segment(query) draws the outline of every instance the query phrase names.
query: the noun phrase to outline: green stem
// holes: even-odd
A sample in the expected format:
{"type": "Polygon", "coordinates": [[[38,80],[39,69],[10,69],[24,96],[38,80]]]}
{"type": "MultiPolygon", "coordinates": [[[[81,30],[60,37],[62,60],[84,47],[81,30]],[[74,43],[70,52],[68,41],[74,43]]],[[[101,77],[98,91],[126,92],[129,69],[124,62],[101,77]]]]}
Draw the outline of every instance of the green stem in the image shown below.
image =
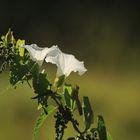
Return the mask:
{"type": "Polygon", "coordinates": [[[71,119],[71,122],[75,130],[81,135],[82,133],[79,129],[75,123],[74,119],[71,119]]]}
{"type": "Polygon", "coordinates": [[[54,97],[55,92],[52,92],[51,95],[52,98],[56,103],[59,107],[62,107],[62,104],[57,100],[55,96],[54,97]]]}

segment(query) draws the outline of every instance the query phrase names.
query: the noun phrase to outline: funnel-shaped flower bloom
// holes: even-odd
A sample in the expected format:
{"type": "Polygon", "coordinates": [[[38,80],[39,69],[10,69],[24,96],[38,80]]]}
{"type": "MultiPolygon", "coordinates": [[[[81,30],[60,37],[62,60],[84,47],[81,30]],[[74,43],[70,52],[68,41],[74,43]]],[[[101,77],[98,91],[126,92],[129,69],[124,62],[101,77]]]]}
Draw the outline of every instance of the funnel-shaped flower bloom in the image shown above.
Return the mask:
{"type": "Polygon", "coordinates": [[[29,53],[32,60],[35,61],[41,66],[44,60],[44,58],[47,63],[49,62],[53,64],[56,64],[58,69],[57,70],[57,77],[59,77],[63,75],[65,75],[65,77],[69,76],[69,75],[73,70],[73,72],[77,72],[78,70],[79,75],[80,75],[84,74],[87,70],[84,66],[84,62],[82,62],[76,59],[74,55],[64,53],[56,46],[55,45],[49,48],[41,48],[36,45],[37,44],[33,44],[31,45],[24,45],[20,47],[24,48],[27,49],[27,50],[29,53]]]}
{"type": "Polygon", "coordinates": [[[72,71],[75,72],[79,71],[78,72],[80,76],[81,75],[84,74],[87,70],[84,66],[84,62],[81,62],[75,58],[76,57],[70,54],[63,53],[57,46],[52,46],[56,48],[55,50],[50,53],[48,53],[45,59],[46,62],[49,62],[53,64],[56,64],[58,69],[57,70],[57,77],[59,77],[63,75],[65,75],[65,77],[69,76],[72,71]]]}
{"type": "Polygon", "coordinates": [[[41,66],[47,54],[54,50],[55,48],[54,47],[48,48],[47,47],[45,48],[38,47],[36,44],[31,44],[33,45],[24,45],[20,47],[27,49],[28,53],[29,51],[30,57],[33,61],[36,61],[39,65],[40,66],[41,66]]]}

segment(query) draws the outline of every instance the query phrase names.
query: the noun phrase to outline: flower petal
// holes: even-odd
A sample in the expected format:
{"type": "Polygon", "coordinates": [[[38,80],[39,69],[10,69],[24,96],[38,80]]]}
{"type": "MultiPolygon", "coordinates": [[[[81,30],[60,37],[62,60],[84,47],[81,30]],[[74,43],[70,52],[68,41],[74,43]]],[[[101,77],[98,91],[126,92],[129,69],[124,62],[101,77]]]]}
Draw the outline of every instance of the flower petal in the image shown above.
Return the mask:
{"type": "Polygon", "coordinates": [[[46,56],[45,61],[48,63],[56,64],[56,65],[60,62],[56,61],[59,59],[57,59],[58,55],[62,52],[61,51],[58,47],[59,46],[56,45],[52,46],[50,49],[49,47],[49,51],[46,56]]]}
{"type": "Polygon", "coordinates": [[[72,71],[77,72],[78,70],[79,74],[80,75],[84,74],[87,70],[84,66],[84,63],[79,61],[80,60],[78,60],[72,55],[61,52],[61,51],[57,46],[53,46],[54,48],[52,52],[47,54],[46,59],[45,57],[45,61],[48,63],[49,62],[53,64],[56,64],[58,68],[57,71],[57,77],[64,75],[67,77],[72,71]]]}
{"type": "Polygon", "coordinates": [[[35,61],[41,66],[49,50],[48,48],[42,48],[37,46],[36,44],[31,44],[33,45],[24,45],[20,47],[27,49],[28,53],[29,51],[30,57],[33,61],[35,61]]]}
{"type": "Polygon", "coordinates": [[[67,54],[63,53],[62,52],[59,56],[59,65],[57,73],[58,76],[65,75],[66,77],[69,76],[72,71],[75,72],[77,72],[78,70],[79,75],[85,74],[84,73],[88,70],[84,67],[84,63],[82,62],[81,62],[74,57],[74,55],[67,54]]]}
{"type": "Polygon", "coordinates": [[[59,77],[63,75],[65,75],[65,77],[69,76],[72,71],[75,72],[77,72],[78,70],[79,75],[85,74],[84,73],[88,70],[84,67],[84,63],[83,62],[76,59],[74,55],[64,53],[58,48],[59,47],[55,45],[50,48],[43,48],[39,47],[35,44],[31,44],[33,45],[24,45],[20,47],[24,48],[27,49],[27,50],[29,53],[32,60],[37,62],[39,65],[40,66],[41,66],[44,60],[44,58],[47,63],[49,62],[53,64],[56,64],[57,66],[57,77],[59,77]]]}

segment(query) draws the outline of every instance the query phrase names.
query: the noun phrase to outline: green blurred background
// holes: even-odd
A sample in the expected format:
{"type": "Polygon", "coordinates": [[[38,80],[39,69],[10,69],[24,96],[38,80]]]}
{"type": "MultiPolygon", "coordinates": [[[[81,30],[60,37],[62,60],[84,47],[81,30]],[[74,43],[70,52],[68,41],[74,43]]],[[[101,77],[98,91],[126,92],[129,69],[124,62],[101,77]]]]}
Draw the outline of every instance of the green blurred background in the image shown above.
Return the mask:
{"type": "MultiPolygon", "coordinates": [[[[114,140],[140,140],[140,58],[140,11],[139,4],[134,1],[126,1],[114,0],[110,1],[90,0],[66,0],[26,1],[18,1],[14,0],[10,1],[6,1],[1,1],[0,16],[0,35],[4,34],[8,31],[8,27],[13,29],[16,38],[25,39],[27,44],[37,43],[40,47],[49,47],[56,44],[60,47],[63,52],[74,54],[79,59],[84,61],[85,65],[88,70],[86,74],[81,77],[74,73],[67,78],[67,82],[80,85],[80,96],[85,95],[89,96],[95,113],[95,118],[99,113],[104,116],[108,131],[110,132],[114,140]]],[[[4,72],[0,77],[0,140],[31,140],[34,124],[38,114],[37,107],[37,103],[30,98],[34,96],[33,91],[26,85],[20,85],[16,90],[12,88],[6,91],[3,91],[9,86],[8,77],[8,72],[4,72]]],[[[53,140],[55,134],[53,117],[49,117],[43,127],[38,140],[53,140]]],[[[56,67],[49,64],[47,67],[49,76],[52,82],[55,76],[56,67]]],[[[66,131],[65,140],[67,136],[75,135],[70,124],[70,128],[66,131]]],[[[82,117],[77,119],[82,120],[82,117]]]]}

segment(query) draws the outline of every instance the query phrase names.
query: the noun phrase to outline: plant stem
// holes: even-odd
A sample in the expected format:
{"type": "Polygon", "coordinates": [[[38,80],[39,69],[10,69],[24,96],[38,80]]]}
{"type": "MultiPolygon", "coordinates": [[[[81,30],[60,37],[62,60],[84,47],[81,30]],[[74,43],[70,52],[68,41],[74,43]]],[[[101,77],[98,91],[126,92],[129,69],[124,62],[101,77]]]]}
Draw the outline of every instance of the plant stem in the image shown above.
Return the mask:
{"type": "MultiPolygon", "coordinates": [[[[72,124],[74,129],[77,131],[80,136],[80,138],[82,138],[84,140],[84,133],[86,133],[86,131],[81,132],[77,126],[76,122],[75,122],[74,118],[72,118],[68,121],[71,121],[72,124]]],[[[55,92],[53,92],[51,96],[52,98],[61,109],[63,109],[64,112],[65,110],[63,106],[62,103],[59,102],[55,96],[54,97],[55,92]]]]}
{"type": "Polygon", "coordinates": [[[82,133],[79,129],[75,123],[74,119],[71,119],[71,122],[75,130],[81,135],[82,133]]]}
{"type": "Polygon", "coordinates": [[[61,105],[57,99],[56,99],[54,95],[56,93],[53,92],[51,96],[56,103],[57,105],[62,107],[62,103],[61,105]]]}

